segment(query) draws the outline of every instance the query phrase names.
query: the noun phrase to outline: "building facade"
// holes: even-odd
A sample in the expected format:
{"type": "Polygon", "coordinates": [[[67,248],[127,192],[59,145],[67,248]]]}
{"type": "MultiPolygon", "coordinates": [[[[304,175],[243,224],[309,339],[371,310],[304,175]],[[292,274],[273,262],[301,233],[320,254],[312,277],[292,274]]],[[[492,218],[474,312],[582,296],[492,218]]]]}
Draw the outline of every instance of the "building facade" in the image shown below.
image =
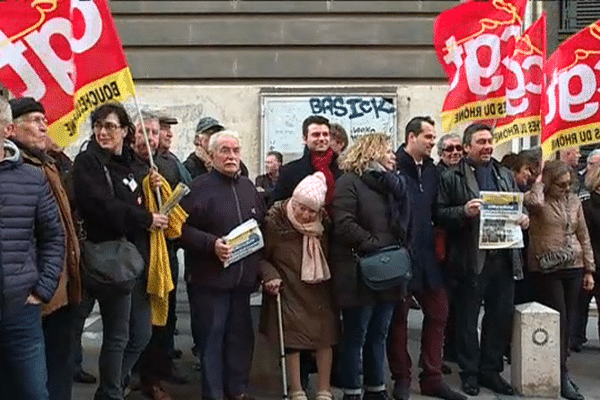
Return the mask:
{"type": "MultiPolygon", "coordinates": [[[[437,60],[433,46],[433,23],[439,13],[456,5],[459,1],[412,0],[408,1],[310,0],[304,1],[217,0],[205,1],[133,1],[111,0],[110,5],[138,90],[141,103],[150,108],[163,110],[179,118],[175,151],[182,158],[191,152],[195,124],[200,117],[209,115],[221,120],[225,126],[241,133],[244,156],[253,176],[262,170],[262,158],[267,149],[281,150],[291,159],[298,149],[276,148],[302,139],[296,126],[309,101],[322,107],[327,99],[351,102],[371,114],[369,124],[378,127],[375,117],[377,107],[352,98],[369,100],[371,96],[389,100],[388,110],[393,108],[393,124],[385,123],[387,131],[393,134],[397,144],[402,143],[405,123],[414,115],[431,115],[438,122],[447,87],[447,80],[437,60]],[[287,109],[295,118],[276,120],[268,113],[287,109]]],[[[529,0],[526,25],[536,20],[544,9],[548,14],[549,55],[561,40],[590,20],[600,18],[597,1],[558,0],[550,2],[529,0]]],[[[340,119],[333,102],[322,112],[334,121],[340,119]]],[[[505,147],[502,152],[531,145],[527,140],[505,147]]],[[[354,115],[349,107],[346,116],[354,115]]]]}

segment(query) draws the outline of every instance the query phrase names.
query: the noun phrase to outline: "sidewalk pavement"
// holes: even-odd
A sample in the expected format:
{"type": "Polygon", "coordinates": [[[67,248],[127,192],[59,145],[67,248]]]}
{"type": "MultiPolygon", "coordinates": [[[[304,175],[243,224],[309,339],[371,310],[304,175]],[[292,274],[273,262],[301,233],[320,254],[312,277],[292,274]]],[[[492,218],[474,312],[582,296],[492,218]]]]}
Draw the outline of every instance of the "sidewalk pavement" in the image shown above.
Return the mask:
{"type": "MultiPolygon", "coordinates": [[[[597,328],[597,313],[592,311],[588,325],[588,340],[581,353],[573,353],[569,361],[569,366],[573,380],[579,387],[586,400],[600,400],[600,345],[597,328]]],[[[191,354],[192,344],[189,321],[189,311],[185,289],[185,285],[178,285],[178,320],[177,327],[180,333],[175,339],[177,348],[183,351],[183,357],[178,363],[181,370],[190,377],[192,383],[185,385],[164,384],[175,400],[201,399],[199,372],[193,370],[194,359],[191,354]]],[[[94,312],[88,320],[88,325],[83,335],[84,357],[84,369],[98,376],[97,362],[101,343],[101,323],[98,313],[94,312]]],[[[413,378],[411,400],[434,399],[427,396],[420,395],[417,380],[419,370],[416,366],[419,354],[422,315],[420,311],[411,310],[409,317],[409,339],[410,353],[413,359],[413,378]]],[[[254,387],[251,393],[259,400],[273,400],[282,398],[279,384],[275,387],[254,387]]],[[[85,400],[92,399],[96,386],[75,383],[72,398],[76,400],[85,400]]],[[[444,376],[445,381],[454,389],[460,391],[460,382],[457,364],[448,363],[452,369],[452,374],[444,376]]],[[[517,396],[502,396],[494,393],[485,388],[481,388],[480,396],[472,397],[483,400],[510,399],[518,399],[523,397],[517,396]]],[[[146,398],[139,391],[129,393],[127,400],[141,400],[146,398]]],[[[510,366],[507,365],[503,375],[510,383],[510,366]]],[[[342,394],[340,390],[334,388],[334,395],[336,399],[341,400],[342,394]]],[[[314,386],[311,382],[313,390],[309,394],[309,398],[314,397],[314,386]]],[[[388,374],[388,387],[393,387],[388,374]]],[[[258,314],[256,306],[253,313],[256,318],[258,314]]],[[[262,361],[255,359],[255,364],[262,361]]],[[[257,317],[253,322],[257,325],[257,317]]]]}

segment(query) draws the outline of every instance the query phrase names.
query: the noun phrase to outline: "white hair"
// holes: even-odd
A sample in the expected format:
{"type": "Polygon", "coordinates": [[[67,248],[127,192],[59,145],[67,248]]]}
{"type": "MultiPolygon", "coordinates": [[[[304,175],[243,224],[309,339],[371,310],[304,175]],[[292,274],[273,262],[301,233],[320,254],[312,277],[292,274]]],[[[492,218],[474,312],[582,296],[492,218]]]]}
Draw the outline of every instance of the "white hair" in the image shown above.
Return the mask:
{"type": "Polygon", "coordinates": [[[9,103],[4,97],[0,97],[0,122],[11,123],[12,121],[12,111],[9,103]]]}
{"type": "MultiPolygon", "coordinates": [[[[147,111],[143,110],[145,111],[141,111],[141,116],[145,124],[149,121],[155,121],[153,120],[159,121],[159,117],[157,114],[147,111]]],[[[141,121],[140,117],[140,113],[136,112],[134,115],[134,119],[133,123],[137,128],[139,126],[141,121]]]]}
{"type": "Polygon", "coordinates": [[[210,138],[208,147],[210,152],[213,153],[217,150],[218,140],[221,138],[231,138],[237,140],[240,144],[240,140],[238,132],[230,130],[224,130],[213,134],[210,138]]]}
{"type": "Polygon", "coordinates": [[[589,154],[587,158],[587,164],[589,165],[591,162],[593,157],[600,155],[600,148],[596,148],[598,149],[595,149],[591,152],[589,154]]]}

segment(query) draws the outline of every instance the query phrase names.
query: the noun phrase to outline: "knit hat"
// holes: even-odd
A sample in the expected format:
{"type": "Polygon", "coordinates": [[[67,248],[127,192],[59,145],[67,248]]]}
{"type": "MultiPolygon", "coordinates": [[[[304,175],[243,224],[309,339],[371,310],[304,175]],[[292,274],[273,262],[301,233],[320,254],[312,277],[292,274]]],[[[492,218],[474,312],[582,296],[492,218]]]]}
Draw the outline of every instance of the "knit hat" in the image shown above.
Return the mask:
{"type": "Polygon", "coordinates": [[[33,112],[39,112],[45,115],[45,110],[42,104],[38,102],[32,97],[22,97],[24,98],[13,99],[9,100],[11,108],[13,120],[23,115],[33,112]]]}
{"type": "Polygon", "coordinates": [[[296,187],[291,198],[315,211],[319,211],[324,205],[327,188],[325,175],[321,172],[317,172],[304,178],[296,187]]]}

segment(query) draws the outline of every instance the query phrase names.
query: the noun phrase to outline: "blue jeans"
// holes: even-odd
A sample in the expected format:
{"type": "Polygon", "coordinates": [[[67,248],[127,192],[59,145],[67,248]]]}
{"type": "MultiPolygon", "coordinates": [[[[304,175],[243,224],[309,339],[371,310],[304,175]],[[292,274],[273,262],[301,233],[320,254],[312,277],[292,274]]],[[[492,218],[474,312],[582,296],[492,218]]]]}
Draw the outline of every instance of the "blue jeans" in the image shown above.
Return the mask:
{"type": "Polygon", "coordinates": [[[384,365],[386,357],[385,347],[388,330],[395,305],[394,303],[380,303],[370,306],[342,309],[343,325],[342,336],[338,348],[339,353],[338,360],[338,377],[339,383],[345,394],[361,394],[360,368],[362,355],[363,382],[366,390],[375,392],[385,390],[384,373],[384,365]]]}
{"type": "Polygon", "coordinates": [[[15,400],[49,400],[47,385],[47,374],[44,339],[42,328],[41,311],[41,305],[25,305],[16,315],[4,316],[0,323],[0,399],[15,400]]]}

